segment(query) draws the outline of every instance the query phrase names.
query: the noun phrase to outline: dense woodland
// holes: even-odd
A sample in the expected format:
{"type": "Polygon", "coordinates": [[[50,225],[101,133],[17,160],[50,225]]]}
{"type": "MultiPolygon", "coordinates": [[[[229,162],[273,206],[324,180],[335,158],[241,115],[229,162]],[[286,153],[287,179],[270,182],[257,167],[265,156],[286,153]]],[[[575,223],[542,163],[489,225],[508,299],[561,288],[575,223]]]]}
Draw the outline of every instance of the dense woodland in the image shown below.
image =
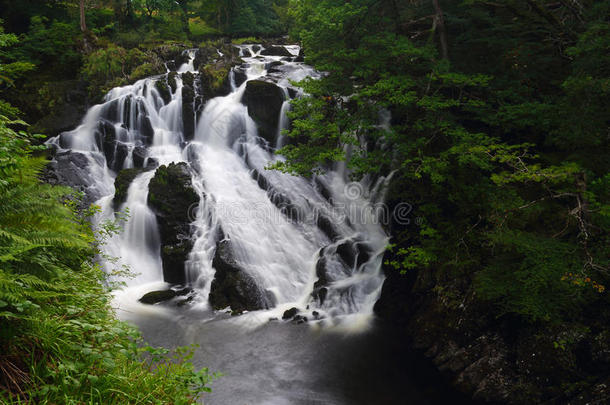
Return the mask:
{"type": "MultiPolygon", "coordinates": [[[[444,1],[340,0],[66,1],[0,1],[0,173],[0,393],[8,401],[30,400],[57,403],[114,403],[193,400],[211,379],[206,370],[196,372],[188,361],[188,349],[176,355],[183,361],[173,363],[158,349],[137,347],[134,332],[108,313],[109,288],[93,260],[105,238],[121,226],[111,222],[101,231],[91,231],[85,213],[75,211],[79,197],[66,189],[41,184],[37,176],[47,162],[40,140],[65,129],[52,118],[66,119],[67,103],[93,104],[110,88],[165,71],[163,55],[175,49],[208,46],[218,41],[253,42],[284,35],[304,48],[305,62],[327,73],[322,79],[300,82],[307,95],[292,102],[290,143],[278,152],[288,159],[272,168],[306,176],[329,169],[334,162],[347,161],[354,178],[390,176],[387,203],[409,202],[418,223],[390,225],[391,243],[385,257],[386,284],[380,314],[408,322],[414,293],[440,301],[438,327],[454,323],[453,314],[470,311],[508,340],[534,342],[546,352],[546,365],[531,375],[549,374],[537,393],[525,383],[515,403],[538,402],[590,393],[607,379],[610,368],[610,249],[610,0],[444,1]],[[380,126],[380,114],[391,115],[390,127],[380,126]],[[173,378],[161,378],[158,367],[168,367],[173,378]],[[598,357],[585,354],[597,347],[598,357]],[[143,360],[143,350],[153,354],[143,360]]],[[[83,111],[72,113],[79,120],[83,111]]]]}

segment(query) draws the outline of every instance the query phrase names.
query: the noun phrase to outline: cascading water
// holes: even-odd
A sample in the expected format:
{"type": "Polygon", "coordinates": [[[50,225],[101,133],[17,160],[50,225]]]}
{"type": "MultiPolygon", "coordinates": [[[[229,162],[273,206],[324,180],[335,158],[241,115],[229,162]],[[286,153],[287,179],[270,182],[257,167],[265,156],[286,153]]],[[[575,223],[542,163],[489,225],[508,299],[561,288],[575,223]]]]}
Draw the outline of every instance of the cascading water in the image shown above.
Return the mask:
{"type": "MultiPolygon", "coordinates": [[[[199,117],[185,115],[183,106],[186,75],[196,74],[194,66],[196,49],[185,52],[188,60],[177,69],[177,73],[141,80],[132,85],[113,89],[106,96],[103,104],[91,108],[81,126],[51,141],[60,151],[69,150],[88,156],[98,203],[102,208],[98,221],[112,218],[116,210],[129,209],[129,217],[122,233],[111,239],[106,247],[106,254],[118,258],[118,263],[104,261],[106,269],[119,265],[127,266],[138,276],[126,282],[136,293],[123,295],[134,302],[150,282],[158,284],[163,281],[160,235],[155,215],[147,203],[148,185],[155,174],[154,166],[186,161],[191,167],[192,185],[200,197],[199,205],[191,210],[193,248],[185,261],[186,282],[199,292],[192,309],[209,309],[207,300],[215,273],[212,263],[220,238],[230,241],[235,262],[245,271],[263,293],[267,310],[252,312],[241,318],[266,321],[271,317],[279,317],[287,308],[296,307],[312,318],[329,325],[349,316],[369,317],[384,279],[380,271],[381,255],[387,239],[364,192],[374,185],[347,183],[341,170],[310,180],[264,169],[277,158],[272,151],[286,142],[281,131],[288,127],[289,91],[290,81],[320,75],[310,67],[286,57],[261,54],[264,48],[246,44],[238,48],[244,64],[231,70],[229,81],[232,92],[226,96],[209,99],[199,117]],[[243,100],[248,84],[252,80],[275,81],[283,98],[273,139],[268,141],[259,136],[257,126],[243,100]],[[125,202],[113,204],[113,181],[120,170],[142,168],[130,184],[125,202]],[[174,82],[165,101],[157,85],[159,80],[168,81],[174,82]],[[186,121],[197,121],[191,141],[185,136],[186,121]],[[244,77],[237,86],[235,69],[239,69],[244,77]],[[358,194],[346,194],[346,187],[357,187],[358,194]]],[[[286,46],[294,57],[300,52],[298,46],[286,46]]]]}
{"type": "MultiPolygon", "coordinates": [[[[212,384],[213,393],[205,398],[207,404],[259,405],[312,404],[348,405],[378,403],[403,405],[406,397],[419,404],[429,402],[394,364],[401,349],[381,325],[369,323],[384,280],[381,270],[382,255],[388,239],[379,222],[389,214],[380,209],[387,179],[365,179],[358,183],[348,182],[349,172],[341,163],[328,173],[308,179],[264,169],[279,158],[273,150],[292,141],[280,132],[288,127],[289,100],[302,94],[290,82],[321,74],[299,61],[298,46],[274,47],[277,56],[257,44],[209,52],[207,63],[242,58],[231,70],[217,98],[205,94],[211,91],[197,49],[184,52],[180,67],[168,62],[168,73],[111,90],[101,104],[91,108],[79,127],[52,140],[58,167],[70,172],[63,177],[86,192],[87,200],[102,207],[95,220],[98,224],[129,211],[121,233],[107,241],[101,263],[114,280],[126,283],[114,295],[119,317],[137,324],[148,343],[169,348],[198,342],[194,363],[225,374],[212,384]],[[171,289],[178,296],[160,305],[144,305],[139,301],[146,293],[171,289]],[[136,277],[127,278],[113,270],[128,267],[136,277]],[[286,311],[291,323],[269,322],[282,318],[286,311]],[[242,315],[232,316],[224,310],[226,305],[242,315]]],[[[389,124],[389,113],[381,111],[380,129],[389,124]]]]}

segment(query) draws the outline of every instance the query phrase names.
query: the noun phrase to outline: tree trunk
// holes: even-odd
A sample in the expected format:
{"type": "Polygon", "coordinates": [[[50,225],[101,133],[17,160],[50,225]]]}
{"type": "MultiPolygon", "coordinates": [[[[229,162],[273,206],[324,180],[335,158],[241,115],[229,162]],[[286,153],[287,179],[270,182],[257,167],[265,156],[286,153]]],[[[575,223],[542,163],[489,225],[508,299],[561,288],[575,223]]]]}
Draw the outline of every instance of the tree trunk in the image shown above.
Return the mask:
{"type": "Polygon", "coordinates": [[[83,33],[86,32],[87,28],[86,25],[85,6],[85,0],[80,0],[80,28],[83,33]]]}
{"type": "Polygon", "coordinates": [[[448,60],[449,58],[449,53],[448,46],[446,29],[443,12],[439,2],[439,0],[432,0],[436,13],[435,18],[435,26],[438,33],[441,47],[441,52],[442,58],[448,60]]]}

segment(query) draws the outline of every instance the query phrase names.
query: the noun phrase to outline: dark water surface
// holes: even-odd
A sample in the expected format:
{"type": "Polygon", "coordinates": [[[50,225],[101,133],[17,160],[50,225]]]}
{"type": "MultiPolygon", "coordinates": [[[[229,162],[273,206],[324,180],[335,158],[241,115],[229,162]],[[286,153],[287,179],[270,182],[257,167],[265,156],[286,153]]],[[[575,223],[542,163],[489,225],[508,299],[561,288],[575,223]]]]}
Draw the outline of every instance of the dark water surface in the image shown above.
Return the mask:
{"type": "Polygon", "coordinates": [[[122,317],[137,325],[150,344],[167,348],[195,343],[201,345],[194,357],[196,367],[207,367],[214,372],[221,372],[223,376],[211,384],[212,393],[205,396],[203,401],[208,405],[343,405],[386,404],[390,405],[429,404],[457,404],[466,403],[464,399],[447,388],[442,380],[424,360],[409,352],[394,330],[378,325],[357,333],[342,332],[313,328],[308,324],[296,324],[273,321],[253,329],[243,327],[236,318],[222,317],[206,321],[198,316],[187,316],[169,312],[163,315],[151,311],[122,317]]]}

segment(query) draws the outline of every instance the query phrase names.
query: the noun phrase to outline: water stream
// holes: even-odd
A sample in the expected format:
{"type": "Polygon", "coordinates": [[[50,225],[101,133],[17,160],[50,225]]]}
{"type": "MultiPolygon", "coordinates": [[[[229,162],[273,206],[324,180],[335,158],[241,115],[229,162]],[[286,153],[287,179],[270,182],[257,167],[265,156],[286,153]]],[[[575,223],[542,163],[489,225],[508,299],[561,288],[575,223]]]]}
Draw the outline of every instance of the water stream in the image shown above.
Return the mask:
{"type": "MultiPolygon", "coordinates": [[[[107,271],[126,265],[138,276],[131,278],[116,277],[127,285],[116,293],[114,304],[120,317],[138,325],[149,342],[170,347],[181,344],[198,343],[202,346],[195,356],[198,364],[224,373],[205,402],[215,404],[310,404],[425,403],[425,397],[411,384],[397,382],[390,345],[374,326],[373,306],[380,294],[384,278],[381,269],[382,255],[388,240],[373,205],[383,201],[384,178],[349,183],[346,167],[340,166],[326,174],[307,179],[264,169],[278,158],[273,151],[287,142],[281,130],[290,127],[288,116],[291,80],[320,76],[313,68],[287,57],[260,55],[262,48],[244,44],[240,48],[246,80],[238,85],[235,70],[230,73],[231,94],[207,100],[203,109],[185,118],[183,112],[184,74],[196,73],[194,66],[195,50],[187,51],[188,62],[179,67],[169,101],[164,99],[154,84],[168,75],[148,78],[108,92],[103,104],[92,107],[78,128],[51,141],[59,152],[69,151],[87,156],[92,181],[87,191],[95,196],[101,209],[96,222],[114,218],[116,212],[128,209],[129,217],[122,232],[106,243],[105,253],[119,261],[101,260],[107,271]],[[113,202],[115,177],[121,169],[166,165],[173,162],[189,163],[192,184],[201,201],[189,211],[193,248],[185,262],[186,282],[196,292],[192,301],[181,307],[168,303],[150,306],[137,301],[144,293],[170,287],[163,279],[160,231],[155,214],[147,204],[150,183],[156,170],[144,170],[130,183],[125,201],[117,207],[113,202]],[[212,262],[220,239],[230,240],[235,260],[267,296],[270,308],[231,316],[225,310],[213,311],[208,299],[215,272],[212,262]],[[274,139],[263,139],[243,100],[249,80],[273,80],[284,95],[274,139]],[[308,323],[281,322],[285,310],[296,307],[308,323]],[[370,367],[391,367],[390,378],[369,372],[370,367]],[[193,137],[187,140],[184,118],[196,122],[193,137]],[[323,297],[320,288],[320,265],[324,271],[323,297]],[[412,400],[405,402],[404,394],[411,395],[412,400]],[[116,140],[107,143],[110,132],[116,140]]],[[[287,46],[288,52],[298,56],[298,46],[287,46]]]]}

